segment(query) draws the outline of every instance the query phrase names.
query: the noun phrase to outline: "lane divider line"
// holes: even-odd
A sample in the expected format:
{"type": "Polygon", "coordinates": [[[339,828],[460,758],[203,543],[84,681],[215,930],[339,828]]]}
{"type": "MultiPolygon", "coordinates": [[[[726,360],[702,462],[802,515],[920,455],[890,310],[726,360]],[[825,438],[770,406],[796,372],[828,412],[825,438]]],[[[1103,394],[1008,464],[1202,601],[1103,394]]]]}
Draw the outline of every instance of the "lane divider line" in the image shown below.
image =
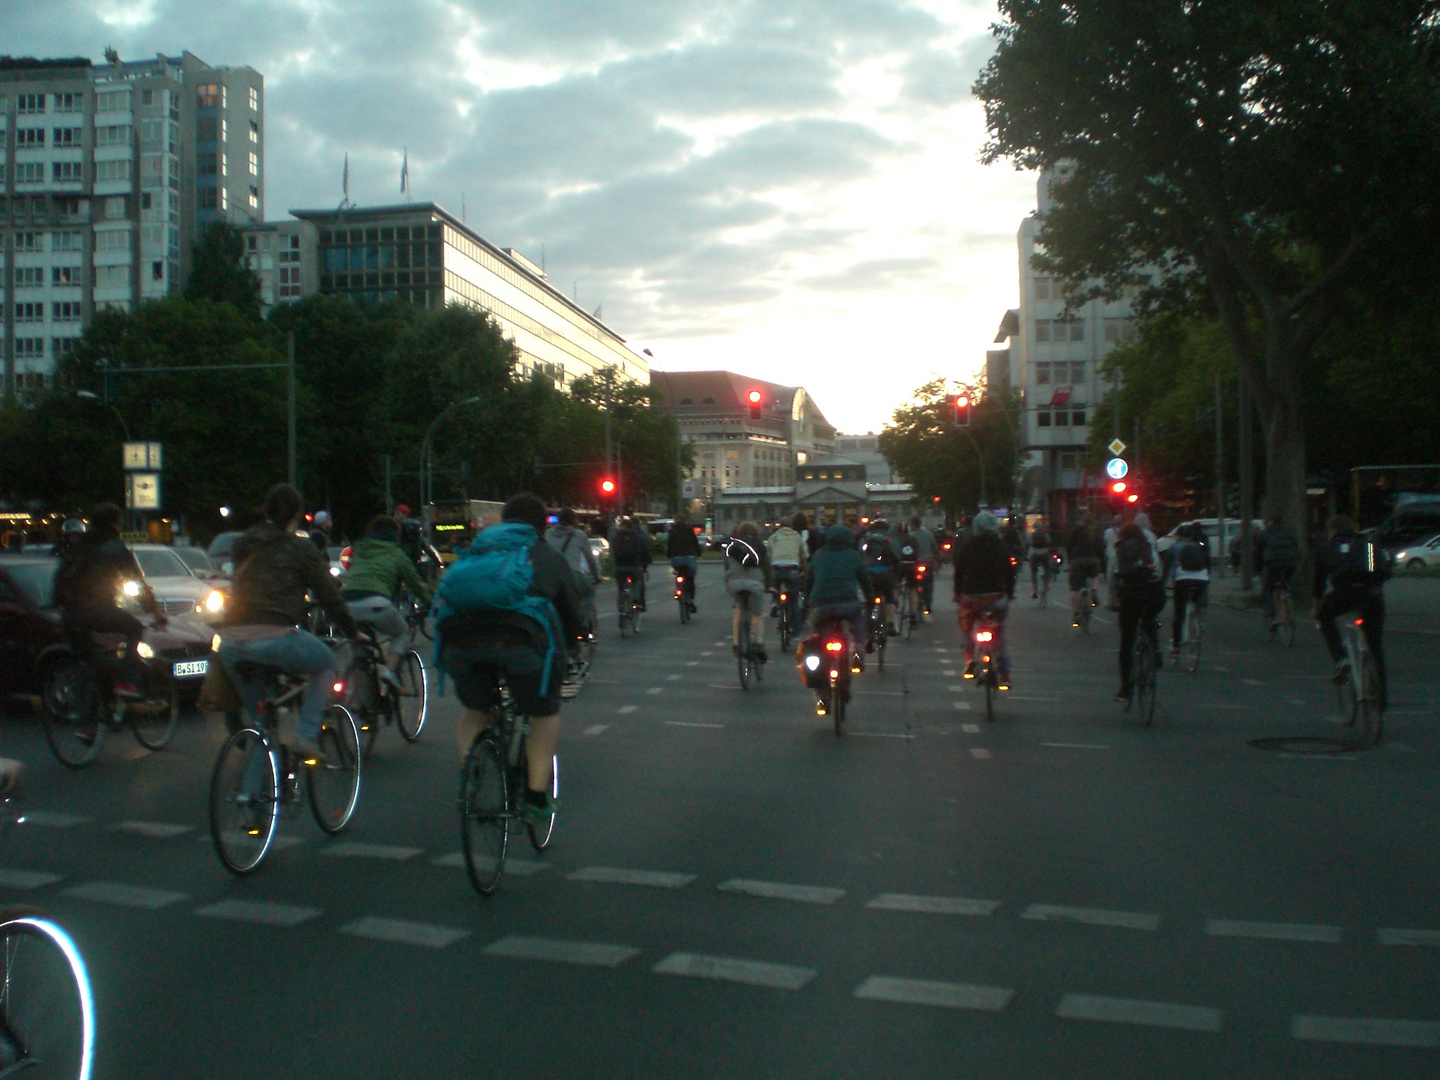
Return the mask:
{"type": "Polygon", "coordinates": [[[882,976],[871,976],[854,991],[855,998],[916,1005],[998,1012],[1003,1010],[1014,996],[1014,989],[974,984],[952,983],[882,976]]]}
{"type": "Polygon", "coordinates": [[[1114,927],[1144,931],[1155,931],[1161,922],[1158,914],[1142,913],[1061,905],[1031,904],[1021,913],[1020,918],[1037,921],[1069,922],[1086,925],[1114,927]]]}
{"type": "Polygon", "coordinates": [[[1056,1011],[1057,1017],[1168,1028],[1208,1033],[1219,1033],[1223,1015],[1222,1010],[1205,1007],[1094,995],[1067,993],[1061,999],[1056,1011]]]}
{"type": "Polygon", "coordinates": [[[487,945],[482,951],[485,955],[509,958],[615,968],[641,953],[640,949],[624,945],[519,936],[508,936],[487,945]]]}
{"type": "Polygon", "coordinates": [[[999,901],[937,896],[926,896],[889,893],[879,895],[866,903],[866,907],[872,909],[911,912],[929,914],[975,916],[990,916],[1001,906],[999,901]]]}
{"type": "Polygon", "coordinates": [[[718,891],[741,893],[761,898],[820,904],[832,904],[846,893],[843,889],[761,881],[750,879],[730,879],[716,886],[718,891]]]}
{"type": "Polygon", "coordinates": [[[797,992],[816,977],[817,972],[812,969],[743,959],[679,952],[668,955],[652,968],[654,973],[696,978],[702,978],[797,992]]]}

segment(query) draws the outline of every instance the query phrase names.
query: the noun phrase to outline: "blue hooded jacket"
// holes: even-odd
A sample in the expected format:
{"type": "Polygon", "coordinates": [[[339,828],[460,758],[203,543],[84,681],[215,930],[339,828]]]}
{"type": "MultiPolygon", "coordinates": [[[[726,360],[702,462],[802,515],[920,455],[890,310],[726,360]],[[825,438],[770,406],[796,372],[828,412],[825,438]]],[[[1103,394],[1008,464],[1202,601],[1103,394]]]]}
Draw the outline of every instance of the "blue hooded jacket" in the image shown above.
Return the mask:
{"type": "Polygon", "coordinates": [[[872,587],[870,577],[855,546],[851,532],[846,526],[837,524],[830,527],[825,534],[825,544],[811,558],[806,574],[804,586],[808,605],[813,608],[818,606],[861,603],[872,587]]]}

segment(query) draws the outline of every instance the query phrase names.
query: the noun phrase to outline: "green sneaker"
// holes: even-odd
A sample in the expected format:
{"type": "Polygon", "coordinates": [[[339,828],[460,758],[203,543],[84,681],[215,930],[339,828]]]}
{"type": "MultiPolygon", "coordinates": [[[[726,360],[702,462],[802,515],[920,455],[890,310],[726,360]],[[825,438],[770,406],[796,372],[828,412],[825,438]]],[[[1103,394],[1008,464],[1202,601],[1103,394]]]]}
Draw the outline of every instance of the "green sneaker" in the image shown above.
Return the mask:
{"type": "Polygon", "coordinates": [[[526,798],[521,817],[526,824],[543,825],[559,812],[559,803],[547,793],[545,802],[541,804],[533,804],[526,798]]]}

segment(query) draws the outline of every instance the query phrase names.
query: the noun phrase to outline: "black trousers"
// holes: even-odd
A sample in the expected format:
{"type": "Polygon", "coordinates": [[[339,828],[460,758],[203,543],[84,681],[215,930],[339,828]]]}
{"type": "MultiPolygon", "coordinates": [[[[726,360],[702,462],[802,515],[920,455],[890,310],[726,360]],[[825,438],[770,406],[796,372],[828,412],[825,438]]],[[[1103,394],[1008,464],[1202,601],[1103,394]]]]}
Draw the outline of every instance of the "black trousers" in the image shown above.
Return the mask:
{"type": "Polygon", "coordinates": [[[120,671],[121,678],[137,686],[143,677],[143,667],[137,651],[144,629],[143,624],[132,614],[112,604],[87,604],[74,608],[66,609],[63,618],[64,629],[74,649],[81,655],[90,655],[95,649],[91,633],[109,633],[123,636],[126,648],[120,671]]]}
{"type": "Polygon", "coordinates": [[[1120,587],[1118,591],[1120,636],[1119,669],[1122,693],[1131,689],[1132,653],[1137,633],[1143,621],[1154,646],[1158,649],[1158,630],[1154,621],[1165,605],[1165,591],[1162,583],[1155,581],[1139,587],[1120,587]]]}
{"type": "Polygon", "coordinates": [[[1353,585],[1333,588],[1321,599],[1317,611],[1317,617],[1327,648],[1333,661],[1339,662],[1344,656],[1344,648],[1337,623],[1339,617],[1351,612],[1357,613],[1364,622],[1361,628],[1374,659],[1379,677],[1382,710],[1388,701],[1387,672],[1383,648],[1383,632],[1385,616],[1384,590],[1379,586],[1353,585]]]}
{"type": "Polygon", "coordinates": [[[1178,650],[1181,642],[1186,611],[1187,607],[1192,603],[1199,609],[1206,605],[1208,586],[1208,581],[1189,579],[1179,579],[1174,582],[1174,616],[1172,638],[1172,646],[1178,650]]]}

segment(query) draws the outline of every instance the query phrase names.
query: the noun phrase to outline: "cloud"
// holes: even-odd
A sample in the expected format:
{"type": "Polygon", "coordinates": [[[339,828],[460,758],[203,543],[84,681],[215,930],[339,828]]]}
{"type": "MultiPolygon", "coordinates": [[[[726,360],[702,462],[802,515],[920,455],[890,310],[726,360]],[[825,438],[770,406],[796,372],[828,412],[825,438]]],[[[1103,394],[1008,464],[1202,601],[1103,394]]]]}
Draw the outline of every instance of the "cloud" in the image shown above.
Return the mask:
{"type": "Polygon", "coordinates": [[[981,70],[994,52],[995,40],[990,34],[968,37],[955,47],[927,49],[912,56],[902,69],[905,82],[904,95],[925,104],[942,108],[958,104],[970,97],[971,90],[981,70]]]}
{"type": "Polygon", "coordinates": [[[938,258],[923,256],[905,258],[874,259],[855,263],[839,271],[800,279],[798,283],[808,288],[827,291],[852,292],[863,292],[882,288],[889,289],[931,284],[944,267],[938,258]]]}

